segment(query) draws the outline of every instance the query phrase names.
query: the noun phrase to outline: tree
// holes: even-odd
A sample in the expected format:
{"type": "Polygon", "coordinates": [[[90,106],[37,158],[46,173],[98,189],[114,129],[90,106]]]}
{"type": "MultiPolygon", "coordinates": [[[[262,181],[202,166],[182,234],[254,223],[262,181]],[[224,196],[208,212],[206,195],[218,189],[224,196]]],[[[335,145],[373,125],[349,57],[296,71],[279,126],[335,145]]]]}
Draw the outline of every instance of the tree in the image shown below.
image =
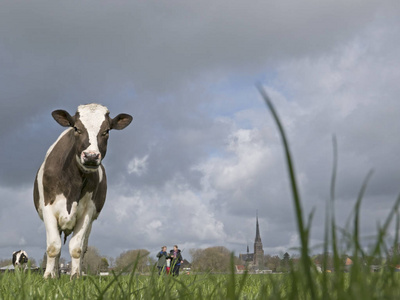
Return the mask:
{"type": "Polygon", "coordinates": [[[323,270],[326,266],[326,270],[332,270],[334,267],[334,260],[332,255],[328,252],[327,253],[321,254],[319,254],[313,257],[313,261],[314,261],[316,265],[317,263],[323,270]]]}
{"type": "Polygon", "coordinates": [[[272,256],[268,254],[264,256],[264,260],[265,264],[266,267],[274,272],[275,272],[280,268],[281,260],[278,255],[272,256]]]}
{"type": "Polygon", "coordinates": [[[286,251],[283,256],[283,258],[281,262],[281,269],[284,271],[288,271],[290,266],[290,256],[286,251]]]}
{"type": "Polygon", "coordinates": [[[88,274],[97,274],[99,273],[102,266],[102,257],[99,253],[98,249],[95,247],[89,246],[83,258],[82,263],[82,271],[88,274]]]}
{"type": "Polygon", "coordinates": [[[102,272],[107,272],[109,268],[109,263],[106,257],[102,257],[101,260],[100,266],[99,267],[99,271],[102,272]]]}
{"type": "Polygon", "coordinates": [[[108,259],[110,269],[111,268],[113,268],[114,267],[115,259],[116,258],[110,257],[108,259]]]}
{"type": "Polygon", "coordinates": [[[212,247],[204,249],[190,249],[189,251],[192,257],[192,268],[194,271],[205,272],[228,272],[230,269],[230,264],[231,252],[227,248],[220,246],[212,247]]]}
{"type": "Polygon", "coordinates": [[[136,250],[129,250],[122,253],[118,256],[115,262],[115,267],[116,271],[121,271],[132,272],[136,264],[136,271],[145,272],[149,271],[149,264],[148,255],[151,253],[145,249],[138,249],[136,250]]]}
{"type": "Polygon", "coordinates": [[[33,258],[29,258],[28,265],[29,263],[31,267],[36,267],[37,265],[36,260],[33,258]]]}
{"type": "Polygon", "coordinates": [[[382,265],[384,262],[384,258],[383,258],[379,256],[366,256],[366,262],[370,265],[382,265]]]}
{"type": "Polygon", "coordinates": [[[148,264],[151,268],[151,266],[155,266],[157,262],[157,260],[156,259],[152,257],[148,257],[148,264]]]}
{"type": "Polygon", "coordinates": [[[0,261],[0,267],[2,267],[7,266],[12,264],[12,259],[3,259],[1,260],[0,261]]]}

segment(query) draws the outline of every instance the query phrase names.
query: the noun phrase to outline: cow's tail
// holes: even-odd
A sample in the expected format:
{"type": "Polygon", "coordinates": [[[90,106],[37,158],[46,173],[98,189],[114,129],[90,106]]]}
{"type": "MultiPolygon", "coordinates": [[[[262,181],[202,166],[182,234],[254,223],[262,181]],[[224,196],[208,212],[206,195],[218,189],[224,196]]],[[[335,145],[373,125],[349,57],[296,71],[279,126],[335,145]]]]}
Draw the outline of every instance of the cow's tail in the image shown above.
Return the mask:
{"type": "Polygon", "coordinates": [[[65,245],[68,236],[70,235],[71,231],[63,231],[64,235],[64,243],[65,245]]]}

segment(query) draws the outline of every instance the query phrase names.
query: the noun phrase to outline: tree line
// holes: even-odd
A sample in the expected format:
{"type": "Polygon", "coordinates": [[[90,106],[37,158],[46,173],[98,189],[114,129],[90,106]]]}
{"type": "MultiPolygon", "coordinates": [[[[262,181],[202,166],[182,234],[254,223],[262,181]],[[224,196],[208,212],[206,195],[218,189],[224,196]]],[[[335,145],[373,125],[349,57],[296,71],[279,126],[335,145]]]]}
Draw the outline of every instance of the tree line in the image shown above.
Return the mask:
{"type": "MultiPolygon", "coordinates": [[[[89,246],[82,261],[82,271],[87,274],[98,274],[102,272],[107,272],[111,269],[117,272],[125,272],[130,273],[134,269],[138,272],[144,273],[150,271],[151,267],[156,261],[149,256],[150,252],[148,250],[144,249],[129,250],[122,253],[114,260],[113,258],[108,258],[100,255],[99,250],[95,247],[89,246]]],[[[64,258],[60,258],[60,265],[67,269],[70,263],[66,262],[64,258]]],[[[41,269],[46,267],[46,252],[40,264],[41,269]]]]}
{"type": "MultiPolygon", "coordinates": [[[[122,253],[115,259],[101,256],[97,248],[89,246],[82,262],[82,271],[88,274],[98,274],[101,272],[106,272],[111,269],[117,272],[124,272],[129,273],[134,269],[140,273],[148,273],[155,265],[157,260],[156,257],[151,257],[149,251],[145,249],[141,249],[129,250],[122,253]]],[[[190,263],[185,259],[185,264],[181,267],[190,267],[191,271],[198,272],[229,272],[231,267],[232,252],[224,246],[216,246],[203,249],[189,249],[188,253],[192,259],[190,263]]],[[[264,255],[264,267],[278,272],[287,270],[291,259],[289,254],[285,253],[282,258],[278,256],[264,255]]],[[[244,263],[237,256],[233,256],[233,261],[235,265],[240,265],[244,263]]],[[[41,262],[41,267],[45,267],[46,261],[45,254],[41,262]]],[[[67,265],[64,259],[60,259],[60,263],[67,265]]]]}
{"type": "MultiPolygon", "coordinates": [[[[117,272],[130,272],[134,269],[140,273],[149,273],[156,263],[156,257],[151,257],[149,251],[145,249],[141,249],[129,250],[122,253],[116,258],[109,258],[102,256],[96,247],[89,246],[82,262],[82,271],[88,274],[97,274],[108,271],[111,269],[117,272]]],[[[232,252],[224,246],[216,246],[203,249],[189,249],[189,253],[191,257],[190,267],[192,271],[199,272],[230,272],[232,252]]],[[[296,256],[292,257],[287,252],[280,256],[268,254],[264,255],[264,262],[262,267],[277,272],[285,272],[297,264],[298,260],[296,256]]],[[[392,247],[385,257],[362,257],[370,265],[380,265],[384,264],[396,266],[400,264],[400,245],[396,248],[392,247]]],[[[333,256],[329,253],[313,255],[312,259],[315,264],[323,265],[328,269],[333,268],[334,262],[333,256]]],[[[11,259],[0,259],[0,267],[9,265],[12,263],[11,259]]],[[[235,265],[241,265],[245,263],[236,256],[233,256],[233,261],[235,265]]],[[[45,255],[40,263],[40,267],[44,268],[46,263],[46,255],[45,255]]],[[[339,259],[344,262],[347,258],[353,258],[346,255],[342,255],[339,259]]],[[[59,262],[65,266],[69,264],[62,257],[59,262]]],[[[31,264],[36,266],[36,261],[31,258],[31,264]]]]}

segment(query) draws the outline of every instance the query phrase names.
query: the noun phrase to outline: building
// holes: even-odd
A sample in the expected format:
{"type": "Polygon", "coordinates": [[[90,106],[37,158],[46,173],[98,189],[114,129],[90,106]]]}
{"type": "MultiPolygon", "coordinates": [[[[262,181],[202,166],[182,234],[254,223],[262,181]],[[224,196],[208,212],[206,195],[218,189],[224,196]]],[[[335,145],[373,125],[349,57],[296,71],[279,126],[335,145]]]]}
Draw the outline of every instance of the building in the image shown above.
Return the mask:
{"type": "Polygon", "coordinates": [[[264,253],[263,246],[261,238],[260,233],[258,218],[258,212],[256,215],[256,233],[254,245],[254,253],[249,253],[249,246],[247,246],[247,253],[245,254],[239,254],[239,258],[243,263],[245,265],[250,269],[256,270],[263,270],[264,268],[264,253]]]}

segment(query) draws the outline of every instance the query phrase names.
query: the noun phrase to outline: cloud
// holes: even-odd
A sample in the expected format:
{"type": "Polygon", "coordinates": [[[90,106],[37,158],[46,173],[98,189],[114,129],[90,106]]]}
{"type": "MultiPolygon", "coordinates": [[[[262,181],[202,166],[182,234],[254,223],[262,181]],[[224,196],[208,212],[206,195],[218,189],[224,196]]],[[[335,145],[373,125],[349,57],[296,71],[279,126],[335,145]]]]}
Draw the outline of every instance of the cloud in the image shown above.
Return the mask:
{"type": "Polygon", "coordinates": [[[146,155],[141,158],[134,157],[129,163],[128,166],[128,174],[132,174],[133,173],[137,175],[138,176],[140,176],[147,172],[148,164],[148,162],[147,161],[149,156],[147,155],[146,155]]]}
{"type": "MultiPolygon", "coordinates": [[[[102,240],[117,239],[119,246],[118,250],[125,251],[131,247],[141,247],[141,242],[145,242],[147,246],[156,249],[163,243],[171,247],[175,244],[183,245],[194,244],[212,245],[226,239],[224,224],[217,219],[207,203],[207,196],[201,191],[194,192],[193,188],[189,186],[184,178],[173,178],[161,189],[144,189],[138,190],[128,197],[121,197],[113,192],[109,197],[112,201],[104,211],[94,227],[91,239],[102,240]]],[[[115,244],[112,243],[104,248],[111,253],[115,252],[115,244]]]]}

